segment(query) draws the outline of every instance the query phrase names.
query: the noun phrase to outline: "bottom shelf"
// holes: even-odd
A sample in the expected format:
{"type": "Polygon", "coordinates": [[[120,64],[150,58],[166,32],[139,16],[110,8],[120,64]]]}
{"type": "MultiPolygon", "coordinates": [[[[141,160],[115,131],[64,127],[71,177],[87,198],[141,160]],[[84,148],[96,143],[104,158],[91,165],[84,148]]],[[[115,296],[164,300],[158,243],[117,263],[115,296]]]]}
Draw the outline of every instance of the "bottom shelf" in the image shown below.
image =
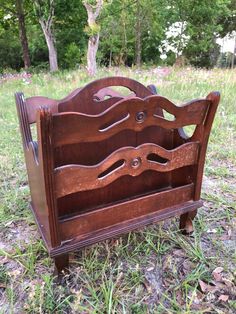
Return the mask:
{"type": "Polygon", "coordinates": [[[193,211],[202,206],[203,202],[201,200],[193,201],[194,191],[194,183],[183,186],[141,197],[95,210],[95,211],[86,213],[58,221],[58,234],[61,240],[61,245],[52,248],[48,240],[48,232],[38,219],[37,210],[31,206],[33,212],[41,234],[51,257],[54,257],[110,238],[119,236],[143,226],[172,217],[181,215],[185,213],[193,211]]]}
{"type": "Polygon", "coordinates": [[[158,211],[191,201],[193,200],[194,192],[194,184],[193,183],[163,191],[159,191],[145,196],[139,196],[133,199],[127,200],[123,202],[112,204],[109,206],[105,206],[90,212],[80,214],[64,219],[59,219],[58,228],[61,242],[71,240],[79,236],[82,238],[86,235],[102,229],[132,220],[158,211]]]}
{"type": "Polygon", "coordinates": [[[95,231],[82,237],[77,237],[69,241],[62,242],[61,246],[52,249],[49,253],[51,257],[55,257],[55,256],[70,252],[105,240],[111,238],[116,237],[144,226],[163,220],[176,216],[179,216],[185,213],[195,210],[203,205],[203,203],[200,199],[199,201],[191,201],[178,205],[160,210],[156,212],[124,222],[106,228],[98,231],[95,231]]]}

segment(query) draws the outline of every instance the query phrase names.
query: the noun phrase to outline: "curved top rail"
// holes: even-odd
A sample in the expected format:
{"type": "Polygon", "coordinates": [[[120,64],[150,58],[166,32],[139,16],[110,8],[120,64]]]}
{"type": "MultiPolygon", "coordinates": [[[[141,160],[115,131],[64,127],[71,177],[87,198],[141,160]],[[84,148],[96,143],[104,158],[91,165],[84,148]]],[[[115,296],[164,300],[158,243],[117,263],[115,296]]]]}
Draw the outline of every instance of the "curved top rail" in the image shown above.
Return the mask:
{"type": "Polygon", "coordinates": [[[81,88],[77,88],[61,100],[40,96],[34,96],[25,99],[28,118],[30,124],[36,122],[36,114],[39,107],[44,106],[49,107],[52,113],[65,112],[71,111],[89,114],[98,114],[109,108],[116,102],[128,97],[135,96],[143,98],[156,93],[155,87],[151,85],[147,87],[135,80],[129,78],[116,76],[118,77],[111,77],[99,79],[88,84],[81,88]],[[131,92],[131,94],[127,96],[122,95],[122,94],[111,89],[110,86],[119,86],[128,88],[131,92]],[[103,96],[104,100],[99,100],[99,96],[103,96]],[[111,97],[109,99],[105,99],[106,95],[111,97]]]}
{"type": "Polygon", "coordinates": [[[118,77],[109,77],[96,80],[88,84],[76,93],[69,99],[63,100],[58,103],[58,111],[61,112],[69,111],[86,113],[87,114],[98,114],[102,112],[108,108],[116,102],[126,97],[118,93],[117,93],[115,97],[110,98],[103,101],[96,102],[96,94],[101,90],[107,87],[116,86],[120,86],[128,88],[132,92],[134,93],[136,97],[143,98],[154,94],[154,91],[150,88],[146,87],[142,84],[135,80],[129,78],[116,76],[118,77]]]}

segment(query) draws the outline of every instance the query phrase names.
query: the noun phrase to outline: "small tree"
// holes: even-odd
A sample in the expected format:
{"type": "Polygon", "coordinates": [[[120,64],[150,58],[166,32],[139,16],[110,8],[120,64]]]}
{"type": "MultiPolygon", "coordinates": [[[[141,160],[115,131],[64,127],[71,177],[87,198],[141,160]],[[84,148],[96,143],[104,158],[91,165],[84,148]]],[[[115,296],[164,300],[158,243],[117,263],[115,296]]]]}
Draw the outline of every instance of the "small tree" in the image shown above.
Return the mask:
{"type": "Polygon", "coordinates": [[[99,38],[100,26],[96,23],[96,19],[97,19],[101,11],[103,4],[103,0],[96,0],[95,4],[93,6],[92,1],[86,0],[84,0],[83,3],[87,11],[88,19],[87,18],[88,25],[85,30],[89,37],[88,43],[87,58],[87,69],[90,76],[94,76],[95,75],[97,70],[96,59],[96,55],[98,48],[99,42],[99,38]]]}
{"type": "Polygon", "coordinates": [[[28,41],[26,32],[25,19],[26,13],[25,15],[24,6],[24,0],[2,0],[1,5],[4,12],[4,13],[3,17],[5,14],[10,14],[10,19],[14,20],[11,22],[15,23],[15,18],[17,19],[18,23],[19,37],[22,49],[24,65],[24,68],[27,69],[29,68],[31,64],[30,59],[28,41]]]}
{"type": "Polygon", "coordinates": [[[50,71],[53,72],[58,70],[57,51],[56,52],[55,41],[55,37],[53,33],[53,20],[54,16],[55,4],[54,0],[34,0],[35,10],[40,24],[44,34],[48,49],[49,53],[49,57],[50,71]]]}
{"type": "Polygon", "coordinates": [[[23,5],[23,1],[21,0],[16,0],[16,14],[18,19],[19,29],[19,34],[23,52],[23,56],[24,64],[25,69],[29,68],[31,64],[30,63],[30,58],[29,53],[28,42],[26,33],[25,22],[25,17],[23,5]]]}

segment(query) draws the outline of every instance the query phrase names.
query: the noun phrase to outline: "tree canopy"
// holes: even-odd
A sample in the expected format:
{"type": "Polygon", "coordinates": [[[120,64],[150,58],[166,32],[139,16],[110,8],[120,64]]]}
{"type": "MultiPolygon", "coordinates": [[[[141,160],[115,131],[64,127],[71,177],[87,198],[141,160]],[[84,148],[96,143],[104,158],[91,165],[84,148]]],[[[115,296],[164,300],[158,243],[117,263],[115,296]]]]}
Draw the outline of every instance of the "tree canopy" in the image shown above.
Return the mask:
{"type": "Polygon", "coordinates": [[[87,64],[86,59],[89,40],[99,33],[99,44],[96,56],[97,63],[101,65],[124,65],[128,66],[146,64],[173,64],[179,56],[184,57],[193,66],[208,67],[215,65],[219,54],[219,47],[216,43],[216,38],[236,30],[236,0],[109,0],[103,1],[101,9],[94,24],[89,25],[88,12],[86,8],[86,3],[95,9],[100,0],[88,0],[84,1],[70,0],[1,0],[0,13],[0,72],[7,68],[18,69],[31,67],[39,70],[52,68],[52,49],[54,54],[54,69],[57,69],[57,62],[60,69],[72,68],[87,64]],[[177,25],[179,27],[178,31],[173,28],[177,25]]]}

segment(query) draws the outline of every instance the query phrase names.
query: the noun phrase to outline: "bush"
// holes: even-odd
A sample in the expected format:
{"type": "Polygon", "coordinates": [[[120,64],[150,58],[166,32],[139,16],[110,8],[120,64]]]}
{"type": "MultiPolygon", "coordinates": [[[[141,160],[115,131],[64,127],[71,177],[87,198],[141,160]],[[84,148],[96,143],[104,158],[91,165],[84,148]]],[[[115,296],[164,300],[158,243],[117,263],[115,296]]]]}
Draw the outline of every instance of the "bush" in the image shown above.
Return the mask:
{"type": "Polygon", "coordinates": [[[69,68],[73,68],[78,67],[81,62],[82,54],[80,49],[74,42],[72,43],[71,43],[67,46],[64,58],[64,61],[67,67],[69,68]]]}

